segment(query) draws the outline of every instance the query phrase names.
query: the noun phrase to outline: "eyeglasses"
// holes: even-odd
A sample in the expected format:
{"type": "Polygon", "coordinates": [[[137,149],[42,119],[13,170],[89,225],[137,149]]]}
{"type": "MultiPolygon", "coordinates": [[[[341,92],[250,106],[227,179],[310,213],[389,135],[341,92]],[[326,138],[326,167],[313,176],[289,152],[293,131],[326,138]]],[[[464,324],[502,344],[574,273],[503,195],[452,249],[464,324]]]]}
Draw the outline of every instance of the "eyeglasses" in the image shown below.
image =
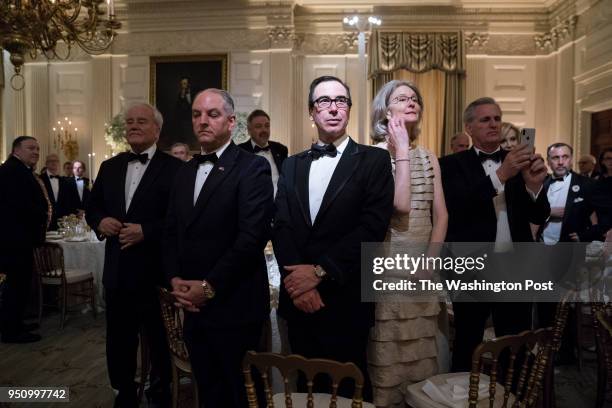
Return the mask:
{"type": "Polygon", "coordinates": [[[411,101],[416,104],[419,104],[419,100],[416,95],[411,96],[409,97],[405,95],[401,95],[391,100],[391,104],[405,104],[411,101]]]}
{"type": "Polygon", "coordinates": [[[343,96],[339,96],[333,99],[327,96],[322,96],[318,98],[313,102],[320,108],[326,109],[330,107],[333,101],[338,109],[344,109],[352,105],[351,99],[343,96]]]}

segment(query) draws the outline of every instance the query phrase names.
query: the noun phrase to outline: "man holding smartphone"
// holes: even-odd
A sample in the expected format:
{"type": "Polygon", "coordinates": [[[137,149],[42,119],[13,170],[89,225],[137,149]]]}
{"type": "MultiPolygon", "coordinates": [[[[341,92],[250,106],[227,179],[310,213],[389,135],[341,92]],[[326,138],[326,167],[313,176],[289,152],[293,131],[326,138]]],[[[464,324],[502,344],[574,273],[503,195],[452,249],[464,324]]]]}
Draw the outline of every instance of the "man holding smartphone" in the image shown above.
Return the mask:
{"type": "MultiPolygon", "coordinates": [[[[542,157],[534,152],[532,147],[522,144],[508,152],[501,149],[501,136],[502,113],[499,106],[493,98],[484,97],[476,100],[469,104],[464,113],[465,132],[471,136],[474,146],[468,150],[444,157],[440,161],[442,180],[449,217],[446,242],[491,242],[497,265],[504,265],[504,258],[513,247],[512,242],[533,242],[530,223],[541,224],[548,217],[550,210],[545,194],[541,194],[542,185],[547,173],[542,157]]],[[[487,317],[492,314],[496,336],[516,334],[531,327],[531,305],[527,303],[464,303],[454,302],[454,307],[456,334],[454,344],[452,371],[469,371],[471,367],[471,356],[474,349],[482,340],[487,317]]]]}

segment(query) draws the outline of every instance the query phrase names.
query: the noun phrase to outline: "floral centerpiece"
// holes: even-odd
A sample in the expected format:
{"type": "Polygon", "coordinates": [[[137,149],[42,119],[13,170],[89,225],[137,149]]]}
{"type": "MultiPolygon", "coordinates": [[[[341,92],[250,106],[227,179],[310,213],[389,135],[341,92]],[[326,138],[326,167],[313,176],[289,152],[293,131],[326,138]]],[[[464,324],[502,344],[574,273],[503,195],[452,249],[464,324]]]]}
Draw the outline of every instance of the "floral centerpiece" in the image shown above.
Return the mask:
{"type": "Polygon", "coordinates": [[[105,139],[106,143],[110,146],[112,154],[117,154],[122,152],[129,151],[130,147],[126,140],[126,132],[124,118],[122,114],[118,114],[113,117],[110,123],[105,126],[105,139]]]}
{"type": "Polygon", "coordinates": [[[235,112],[236,120],[236,125],[232,133],[232,139],[236,145],[244,142],[248,140],[249,138],[247,127],[247,120],[248,114],[243,112],[235,112]]]}

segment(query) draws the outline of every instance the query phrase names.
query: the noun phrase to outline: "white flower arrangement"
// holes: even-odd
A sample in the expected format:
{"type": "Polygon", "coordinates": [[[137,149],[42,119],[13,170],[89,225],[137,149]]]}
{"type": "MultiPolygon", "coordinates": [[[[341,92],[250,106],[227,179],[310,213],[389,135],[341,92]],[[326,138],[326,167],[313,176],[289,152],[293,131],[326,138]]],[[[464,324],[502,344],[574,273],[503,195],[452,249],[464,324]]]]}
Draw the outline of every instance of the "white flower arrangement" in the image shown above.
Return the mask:
{"type": "Polygon", "coordinates": [[[232,135],[232,139],[236,145],[247,141],[249,138],[247,127],[247,120],[248,114],[243,112],[235,112],[236,120],[236,125],[233,130],[232,135]]]}
{"type": "Polygon", "coordinates": [[[122,114],[118,114],[113,117],[110,123],[105,126],[105,138],[106,144],[110,146],[112,154],[114,155],[122,152],[129,151],[130,147],[125,138],[126,132],[124,119],[122,114]]]}

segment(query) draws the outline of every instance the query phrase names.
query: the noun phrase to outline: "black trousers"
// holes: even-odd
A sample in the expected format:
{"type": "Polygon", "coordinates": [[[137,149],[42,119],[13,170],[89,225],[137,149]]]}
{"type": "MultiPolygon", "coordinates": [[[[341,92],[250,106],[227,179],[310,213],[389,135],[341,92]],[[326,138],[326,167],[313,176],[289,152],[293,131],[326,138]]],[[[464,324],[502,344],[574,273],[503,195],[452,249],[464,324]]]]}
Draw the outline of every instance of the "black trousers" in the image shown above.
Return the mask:
{"type": "Polygon", "coordinates": [[[0,306],[0,331],[5,336],[10,336],[19,334],[23,329],[23,319],[29,296],[33,277],[33,248],[26,248],[19,250],[14,250],[10,255],[6,254],[0,254],[0,272],[6,273],[2,296],[2,302],[0,306]]]}
{"type": "Polygon", "coordinates": [[[242,326],[227,328],[207,328],[199,325],[198,317],[192,313],[186,312],[184,328],[184,338],[190,357],[192,367],[198,387],[200,405],[206,408],[243,408],[248,406],[242,370],[242,361],[247,350],[257,350],[261,338],[263,322],[242,326]]]}
{"type": "MultiPolygon", "coordinates": [[[[334,360],[341,362],[353,362],[358,366],[364,376],[363,401],[372,401],[372,388],[367,365],[367,348],[369,333],[369,328],[353,328],[349,329],[339,326],[322,328],[288,321],[288,335],[292,353],[301,355],[307,358],[322,358],[334,360]]],[[[314,392],[322,392],[331,393],[331,381],[327,378],[317,376],[313,388],[314,392]]],[[[354,391],[354,384],[348,380],[344,380],[338,388],[338,395],[352,399],[354,391]]],[[[301,375],[298,378],[298,392],[306,392],[306,386],[305,377],[301,375]]]]}
{"type": "Polygon", "coordinates": [[[148,288],[140,290],[105,289],[107,334],[106,345],[108,371],[112,387],[119,390],[118,400],[121,407],[128,407],[137,406],[135,377],[138,357],[139,328],[143,327],[147,338],[150,352],[152,380],[169,391],[171,380],[171,364],[169,352],[161,316],[159,302],[155,288],[148,288]]]}
{"type": "Polygon", "coordinates": [[[490,314],[492,317],[496,337],[512,334],[517,334],[525,330],[531,329],[531,321],[532,303],[505,303],[481,302],[463,303],[457,302],[453,304],[455,330],[455,336],[453,347],[451,371],[455,372],[470,371],[473,351],[482,341],[486,322],[490,314]]]}

